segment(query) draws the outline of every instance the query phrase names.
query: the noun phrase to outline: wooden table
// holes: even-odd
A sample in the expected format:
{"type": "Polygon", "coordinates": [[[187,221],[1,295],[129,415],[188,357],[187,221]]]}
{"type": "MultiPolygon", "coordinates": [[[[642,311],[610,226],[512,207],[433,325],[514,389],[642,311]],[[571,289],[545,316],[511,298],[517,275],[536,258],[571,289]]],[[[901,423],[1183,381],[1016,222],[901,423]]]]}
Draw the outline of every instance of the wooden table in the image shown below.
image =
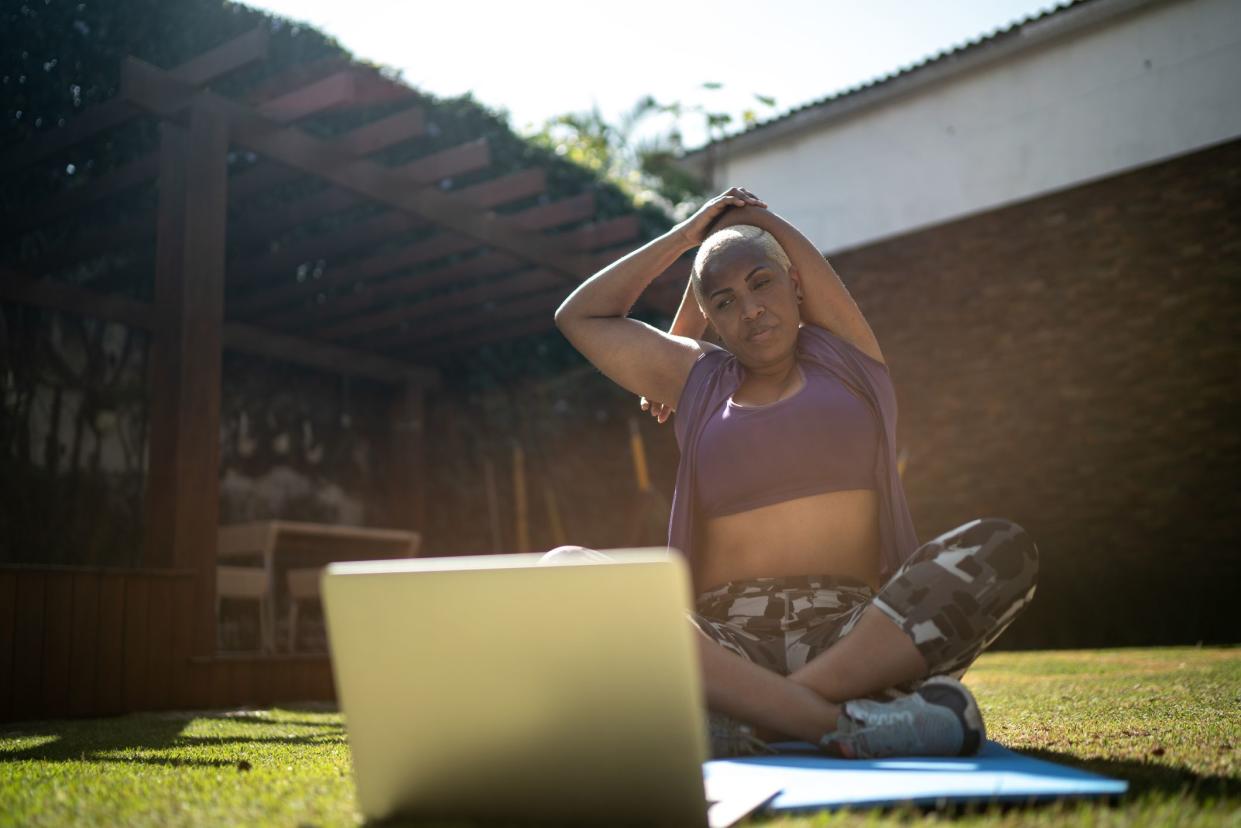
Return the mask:
{"type": "Polygon", "coordinates": [[[262,619],[262,648],[268,652],[275,652],[275,622],[277,587],[277,555],[284,564],[291,558],[315,562],[327,560],[363,560],[381,558],[415,557],[422,539],[420,533],[413,531],[278,520],[266,520],[219,526],[218,535],[218,556],[222,562],[237,563],[237,558],[257,558],[267,575],[266,617],[262,619]]]}

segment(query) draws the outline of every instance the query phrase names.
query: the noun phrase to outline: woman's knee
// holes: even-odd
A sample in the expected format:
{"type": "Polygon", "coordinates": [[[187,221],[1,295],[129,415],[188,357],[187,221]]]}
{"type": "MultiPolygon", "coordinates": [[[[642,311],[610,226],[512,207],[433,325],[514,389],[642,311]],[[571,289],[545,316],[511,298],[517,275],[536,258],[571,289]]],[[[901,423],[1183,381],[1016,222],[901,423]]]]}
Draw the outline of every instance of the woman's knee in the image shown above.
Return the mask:
{"type": "Polygon", "coordinates": [[[1002,518],[981,518],[948,531],[928,544],[917,563],[885,585],[874,600],[891,608],[926,660],[933,674],[964,667],[1013,621],[1034,598],[1038,567],[1038,550],[1023,526],[1002,518]]]}
{"type": "Polygon", "coordinates": [[[999,581],[1010,584],[1024,595],[1036,587],[1039,567],[1039,555],[1037,547],[1029,533],[1019,524],[1003,518],[990,517],[979,519],[969,533],[975,536],[968,545],[977,545],[979,553],[999,581]]]}
{"type": "Polygon", "coordinates": [[[538,565],[548,565],[564,563],[589,561],[594,562],[605,562],[614,560],[609,556],[597,550],[581,546],[569,545],[563,545],[552,549],[542,555],[538,561],[538,565]]]}

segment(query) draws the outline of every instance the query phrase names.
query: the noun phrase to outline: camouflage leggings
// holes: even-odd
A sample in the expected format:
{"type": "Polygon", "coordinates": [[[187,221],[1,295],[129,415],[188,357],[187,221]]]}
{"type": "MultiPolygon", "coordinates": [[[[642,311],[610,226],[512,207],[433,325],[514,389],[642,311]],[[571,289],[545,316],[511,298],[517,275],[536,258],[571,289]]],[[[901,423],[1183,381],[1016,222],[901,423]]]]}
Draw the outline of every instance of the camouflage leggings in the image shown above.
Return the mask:
{"type": "MultiPolygon", "coordinates": [[[[730,582],[698,595],[691,620],[706,635],[730,651],[783,675],[794,672],[851,631],[866,607],[872,604],[904,630],[929,664],[929,675],[947,674],[959,678],[982,651],[994,641],[1034,597],[1039,557],[1035,544],[1020,526],[1004,519],[986,518],[968,522],[921,545],[877,592],[859,580],[826,576],[775,577],[730,582]]],[[[871,695],[882,701],[911,693],[923,682],[919,678],[871,695]]]]}

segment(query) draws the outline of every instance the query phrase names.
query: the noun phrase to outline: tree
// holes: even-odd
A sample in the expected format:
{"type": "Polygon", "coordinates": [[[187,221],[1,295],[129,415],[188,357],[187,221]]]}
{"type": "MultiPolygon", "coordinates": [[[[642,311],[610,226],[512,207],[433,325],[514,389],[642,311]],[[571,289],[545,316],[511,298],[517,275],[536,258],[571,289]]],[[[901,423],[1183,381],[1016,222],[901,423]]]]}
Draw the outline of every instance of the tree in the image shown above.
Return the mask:
{"type": "MultiPolygon", "coordinates": [[[[609,123],[596,105],[589,111],[564,113],[547,119],[539,130],[527,137],[559,155],[599,173],[628,193],[639,204],[654,203],[679,220],[689,215],[707,194],[706,184],[677,165],[676,160],[685,150],[682,125],[686,119],[699,117],[709,142],[722,139],[735,118],[731,113],[699,103],[689,104],[679,101],[662,103],[650,94],[641,98],[615,123],[609,123]],[[670,123],[640,138],[637,132],[659,116],[666,116],[670,123]]],[[[752,107],[742,111],[739,117],[746,128],[759,121],[759,110],[752,107]]],[[[760,108],[775,110],[776,98],[755,93],[754,97],[760,108]]],[[[711,92],[723,89],[722,83],[708,82],[701,87],[711,92]]]]}

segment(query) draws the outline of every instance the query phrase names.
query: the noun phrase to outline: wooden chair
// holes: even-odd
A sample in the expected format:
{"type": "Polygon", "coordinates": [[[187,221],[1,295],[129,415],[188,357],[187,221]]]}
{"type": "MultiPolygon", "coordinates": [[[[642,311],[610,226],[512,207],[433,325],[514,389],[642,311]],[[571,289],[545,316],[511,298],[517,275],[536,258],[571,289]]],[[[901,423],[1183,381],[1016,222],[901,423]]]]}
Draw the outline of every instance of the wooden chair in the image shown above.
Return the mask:
{"type": "Polygon", "coordinates": [[[289,603],[288,616],[288,653],[296,652],[297,642],[297,628],[299,613],[299,606],[302,601],[318,601],[321,599],[319,585],[322,567],[290,569],[286,574],[289,603]]]}
{"type": "Polygon", "coordinates": [[[260,648],[265,649],[275,641],[270,627],[267,600],[269,593],[268,575],[264,568],[217,565],[216,602],[216,616],[219,620],[223,598],[258,601],[259,607],[260,631],[260,648]]]}

